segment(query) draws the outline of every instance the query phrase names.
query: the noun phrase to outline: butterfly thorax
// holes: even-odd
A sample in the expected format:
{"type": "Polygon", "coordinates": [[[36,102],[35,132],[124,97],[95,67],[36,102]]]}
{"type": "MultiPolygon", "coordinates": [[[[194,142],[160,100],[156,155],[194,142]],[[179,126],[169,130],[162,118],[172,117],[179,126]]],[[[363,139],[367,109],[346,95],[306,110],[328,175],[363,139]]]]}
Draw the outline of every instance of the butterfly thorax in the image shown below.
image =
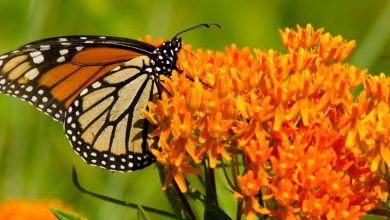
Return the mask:
{"type": "Polygon", "coordinates": [[[180,50],[182,45],[181,42],[181,38],[174,38],[169,41],[164,42],[164,43],[155,50],[153,52],[153,56],[151,56],[151,63],[154,69],[153,74],[157,77],[161,74],[163,74],[169,77],[171,76],[171,74],[172,70],[177,69],[176,63],[177,61],[177,54],[180,50]]]}

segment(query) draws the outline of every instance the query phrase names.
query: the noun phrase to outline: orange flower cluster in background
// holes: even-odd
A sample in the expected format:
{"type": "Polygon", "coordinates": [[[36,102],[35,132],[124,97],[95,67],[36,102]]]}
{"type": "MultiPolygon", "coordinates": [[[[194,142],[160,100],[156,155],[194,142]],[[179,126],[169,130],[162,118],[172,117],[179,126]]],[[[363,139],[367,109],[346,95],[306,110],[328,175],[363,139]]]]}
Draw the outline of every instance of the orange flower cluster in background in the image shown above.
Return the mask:
{"type": "Polygon", "coordinates": [[[196,165],[206,159],[210,168],[216,168],[217,164],[229,162],[231,167],[238,166],[245,172],[225,178],[233,178],[232,190],[236,199],[244,203],[242,212],[249,219],[253,219],[254,215],[266,215],[289,219],[298,219],[302,217],[310,219],[357,219],[371,209],[379,207],[387,198],[386,180],[390,163],[390,79],[383,74],[376,76],[368,75],[366,71],[345,62],[355,45],[355,41],[347,41],[340,36],[336,37],[308,25],[304,28],[279,30],[286,52],[251,50],[247,48],[238,48],[233,44],[223,52],[207,50],[192,50],[190,45],[185,45],[179,56],[179,68],[183,70],[181,74],[174,72],[171,79],[163,78],[164,86],[169,94],[163,93],[162,99],[148,104],[149,109],[143,111],[148,120],[158,126],[150,135],[159,137],[158,145],[160,149],[151,150],[166,170],[165,188],[174,180],[183,192],[187,192],[184,173],[201,174],[201,169],[196,165]]]}
{"type": "Polygon", "coordinates": [[[73,210],[61,202],[56,200],[38,201],[16,200],[3,201],[5,202],[0,203],[0,219],[5,220],[57,220],[56,216],[51,212],[50,208],[57,208],[62,210],[71,211],[73,212],[73,210]]]}

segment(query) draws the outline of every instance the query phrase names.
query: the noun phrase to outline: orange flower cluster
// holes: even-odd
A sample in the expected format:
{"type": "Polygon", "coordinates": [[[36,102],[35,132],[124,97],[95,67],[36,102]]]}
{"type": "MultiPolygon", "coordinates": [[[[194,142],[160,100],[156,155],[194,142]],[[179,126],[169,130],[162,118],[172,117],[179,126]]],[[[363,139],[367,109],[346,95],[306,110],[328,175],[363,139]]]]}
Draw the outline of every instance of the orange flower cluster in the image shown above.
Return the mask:
{"type": "Polygon", "coordinates": [[[280,35],[287,52],[283,54],[273,50],[265,51],[254,49],[254,54],[247,48],[239,49],[233,44],[223,52],[198,50],[194,51],[187,44],[179,57],[179,67],[184,71],[179,74],[174,72],[171,79],[162,78],[164,86],[169,94],[164,93],[162,99],[148,105],[148,111],[143,111],[148,120],[158,126],[150,135],[159,137],[158,145],[160,149],[152,149],[152,152],[167,171],[166,188],[174,179],[184,193],[187,189],[183,173],[201,174],[196,164],[207,159],[210,168],[214,168],[225,160],[232,161],[231,167],[238,166],[245,171],[229,178],[234,178],[232,187],[236,199],[244,204],[242,211],[248,219],[253,219],[254,215],[266,215],[286,219],[357,219],[369,210],[378,207],[381,200],[387,200],[386,185],[382,178],[387,176],[390,163],[390,79],[383,74],[376,76],[367,75],[366,71],[344,62],[355,46],[355,41],[346,41],[340,36],[334,37],[320,29],[315,31],[310,24],[304,28],[298,26],[296,31],[290,29],[280,30],[280,35]],[[362,85],[364,89],[355,97],[352,92],[362,85]]]}
{"type": "Polygon", "coordinates": [[[15,200],[10,200],[4,202],[0,204],[0,219],[9,220],[37,220],[35,219],[44,220],[57,220],[57,219],[50,209],[52,207],[68,211],[74,211],[62,203],[62,202],[54,200],[44,201],[37,201],[15,200]]]}

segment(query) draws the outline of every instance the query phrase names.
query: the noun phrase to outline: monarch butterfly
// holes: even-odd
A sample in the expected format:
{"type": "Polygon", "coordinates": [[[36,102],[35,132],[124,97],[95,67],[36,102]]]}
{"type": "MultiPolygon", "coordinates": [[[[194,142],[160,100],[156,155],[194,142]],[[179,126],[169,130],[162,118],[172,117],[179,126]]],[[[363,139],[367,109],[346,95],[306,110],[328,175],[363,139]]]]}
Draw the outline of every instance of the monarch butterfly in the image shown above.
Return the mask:
{"type": "Polygon", "coordinates": [[[149,125],[139,110],[141,108],[147,108],[147,102],[161,95],[163,89],[158,76],[163,75],[170,77],[173,69],[178,70],[176,65],[177,55],[182,46],[180,34],[201,27],[209,27],[209,24],[201,24],[182,31],[158,47],[136,40],[117,37],[95,36],[72,36],[52,38],[37,41],[23,46],[18,49],[0,56],[0,92],[21,98],[63,124],[66,135],[77,154],[90,165],[97,166],[113,171],[131,171],[144,168],[154,162],[155,158],[149,151],[149,144],[147,140],[149,125]]]}

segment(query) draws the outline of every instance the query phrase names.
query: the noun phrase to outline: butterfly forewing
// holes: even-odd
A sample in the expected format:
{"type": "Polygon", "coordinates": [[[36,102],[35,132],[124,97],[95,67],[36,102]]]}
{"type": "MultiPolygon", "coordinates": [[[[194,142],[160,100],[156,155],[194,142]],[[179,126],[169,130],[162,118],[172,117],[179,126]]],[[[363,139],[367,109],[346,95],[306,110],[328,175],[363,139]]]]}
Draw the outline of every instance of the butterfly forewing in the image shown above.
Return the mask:
{"type": "Polygon", "coordinates": [[[64,116],[64,112],[77,95],[86,87],[108,72],[122,63],[139,56],[144,55],[150,55],[155,48],[154,46],[134,40],[124,38],[91,36],[74,36],[68,37],[52,38],[31,43],[24,46],[16,50],[0,56],[0,91],[4,93],[18,97],[28,102],[62,123],[64,116]]]}

